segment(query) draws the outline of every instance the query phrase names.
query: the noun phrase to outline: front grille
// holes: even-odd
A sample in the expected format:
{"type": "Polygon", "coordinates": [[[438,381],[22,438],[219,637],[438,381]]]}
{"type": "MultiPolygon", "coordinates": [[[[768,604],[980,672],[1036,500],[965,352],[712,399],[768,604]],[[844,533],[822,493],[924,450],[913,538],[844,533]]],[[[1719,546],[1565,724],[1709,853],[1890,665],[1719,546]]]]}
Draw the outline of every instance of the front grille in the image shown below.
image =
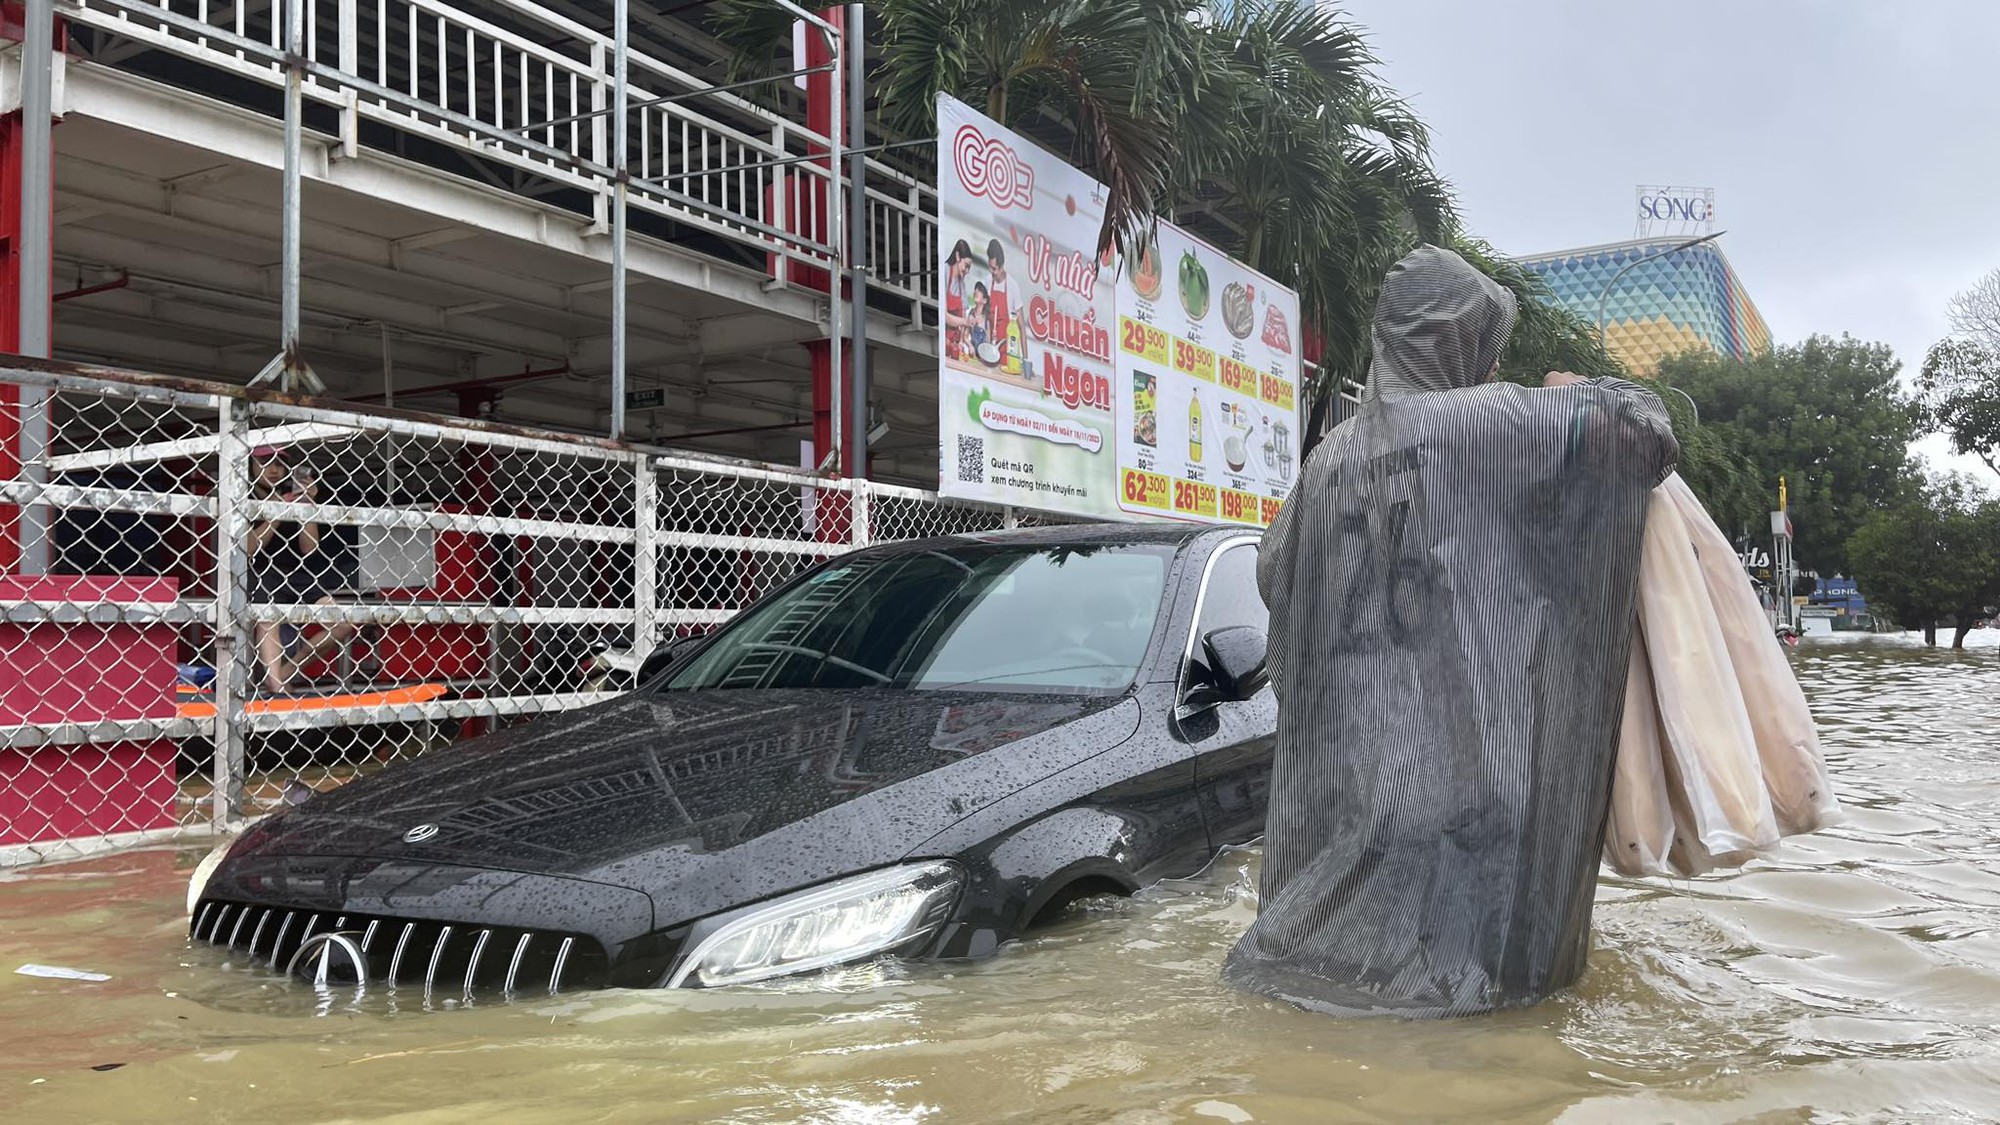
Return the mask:
{"type": "Polygon", "coordinates": [[[565,989],[602,987],[607,981],[609,965],[603,948],[595,939],[580,934],[299,909],[206,899],[198,905],[190,927],[190,938],[197,943],[247,952],[252,966],[284,973],[301,947],[316,934],[343,933],[362,954],[367,984],[392,988],[421,985],[425,993],[455,989],[470,997],[476,991],[555,994],[565,989]]]}

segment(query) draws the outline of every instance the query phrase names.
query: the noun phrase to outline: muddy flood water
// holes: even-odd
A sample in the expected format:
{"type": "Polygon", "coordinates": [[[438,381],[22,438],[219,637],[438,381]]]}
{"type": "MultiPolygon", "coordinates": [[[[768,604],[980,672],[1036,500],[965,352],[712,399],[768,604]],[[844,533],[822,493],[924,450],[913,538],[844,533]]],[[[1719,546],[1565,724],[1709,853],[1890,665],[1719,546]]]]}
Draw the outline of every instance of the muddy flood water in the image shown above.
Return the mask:
{"type": "Polygon", "coordinates": [[[1234,856],[1203,879],[1104,904],[976,966],[853,971],[830,982],[704,993],[606,992],[530,1002],[414,1010],[216,969],[184,944],[184,882],[200,850],[143,852],[41,869],[0,882],[0,1121],[437,1122],[1266,1122],[1380,1121],[1679,1122],[1991,1121],[2000,1118],[2000,650],[1987,632],[1982,646],[1955,656],[1893,641],[1807,642],[1793,657],[1816,710],[1849,822],[1733,875],[1683,882],[1602,880],[1590,974],[1575,991],[1532,1011],[1445,1023],[1337,1022],[1230,992],[1216,969],[1254,910],[1255,853],[1234,856]],[[25,961],[108,972],[104,983],[31,979],[13,973],[25,961]]]}

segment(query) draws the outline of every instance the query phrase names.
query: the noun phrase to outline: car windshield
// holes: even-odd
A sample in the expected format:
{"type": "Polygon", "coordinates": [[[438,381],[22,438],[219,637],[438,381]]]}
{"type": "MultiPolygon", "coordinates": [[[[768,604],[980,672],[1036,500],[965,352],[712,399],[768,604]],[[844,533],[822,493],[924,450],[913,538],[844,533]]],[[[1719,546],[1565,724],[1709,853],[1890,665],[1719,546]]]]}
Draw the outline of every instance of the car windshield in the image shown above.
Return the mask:
{"type": "Polygon", "coordinates": [[[1019,546],[967,545],[938,549],[867,553],[831,564],[762,603],[727,625],[702,653],[661,685],[667,691],[728,689],[977,688],[999,691],[1092,692],[1124,690],[1135,680],[1156,623],[1171,549],[1157,546],[1019,546]]]}

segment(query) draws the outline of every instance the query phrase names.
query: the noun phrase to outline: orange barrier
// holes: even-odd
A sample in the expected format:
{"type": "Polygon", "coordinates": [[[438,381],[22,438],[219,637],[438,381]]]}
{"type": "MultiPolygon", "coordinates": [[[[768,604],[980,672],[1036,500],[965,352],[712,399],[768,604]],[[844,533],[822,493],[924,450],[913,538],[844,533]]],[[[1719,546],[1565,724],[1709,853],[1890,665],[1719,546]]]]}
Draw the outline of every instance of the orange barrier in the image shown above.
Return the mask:
{"type": "MultiPolygon", "coordinates": [[[[285,697],[253,700],[245,705],[246,714],[293,713],[345,708],[415,704],[433,701],[445,695],[449,689],[445,684],[423,683],[381,690],[314,696],[285,697]]],[[[212,701],[198,700],[177,703],[178,717],[189,719],[213,718],[217,712],[212,701]]]]}

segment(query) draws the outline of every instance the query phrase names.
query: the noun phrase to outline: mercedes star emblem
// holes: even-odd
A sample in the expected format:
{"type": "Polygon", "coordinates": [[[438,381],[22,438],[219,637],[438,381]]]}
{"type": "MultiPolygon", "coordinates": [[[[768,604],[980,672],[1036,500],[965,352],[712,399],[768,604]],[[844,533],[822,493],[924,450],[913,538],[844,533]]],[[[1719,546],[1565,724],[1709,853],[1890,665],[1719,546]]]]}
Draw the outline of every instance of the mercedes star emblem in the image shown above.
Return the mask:
{"type": "Polygon", "coordinates": [[[311,936],[302,943],[287,965],[287,973],[318,987],[349,984],[364,985],[367,979],[366,957],[352,936],[342,932],[327,932],[311,936]]]}

